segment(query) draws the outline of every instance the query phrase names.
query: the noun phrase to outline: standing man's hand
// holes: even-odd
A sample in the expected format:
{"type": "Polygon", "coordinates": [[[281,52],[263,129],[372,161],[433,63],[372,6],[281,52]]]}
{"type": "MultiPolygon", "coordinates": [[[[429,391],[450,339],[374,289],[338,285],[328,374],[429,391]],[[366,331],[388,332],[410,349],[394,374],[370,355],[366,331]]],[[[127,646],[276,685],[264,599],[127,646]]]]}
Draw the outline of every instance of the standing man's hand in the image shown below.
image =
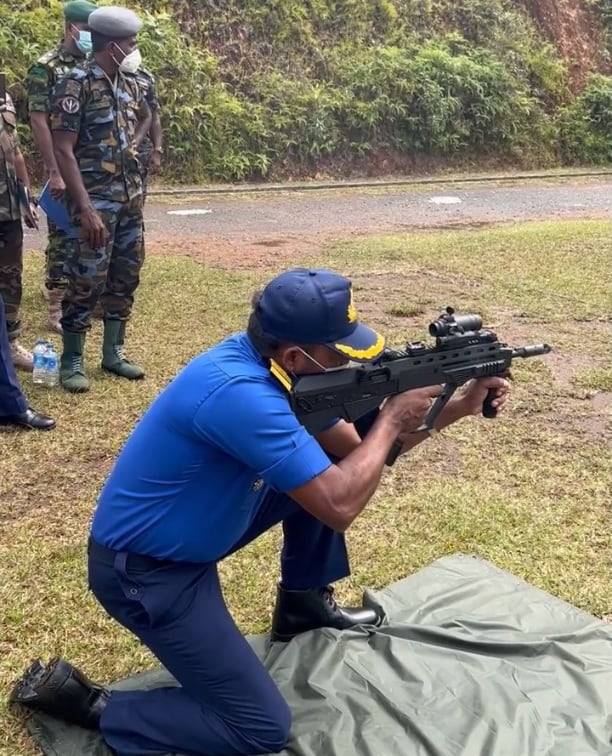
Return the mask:
{"type": "Polygon", "coordinates": [[[22,214],[26,227],[31,228],[38,229],[39,214],[36,206],[34,202],[30,201],[27,208],[24,207],[22,214]]]}
{"type": "Polygon", "coordinates": [[[106,245],[109,238],[109,234],[99,213],[98,213],[92,205],[84,207],[81,211],[81,223],[82,235],[91,245],[94,249],[98,249],[106,245]]]}
{"type": "Polygon", "coordinates": [[[50,172],[49,179],[49,186],[51,195],[54,199],[59,200],[63,197],[66,189],[66,185],[58,169],[50,172]]]}
{"type": "Polygon", "coordinates": [[[158,150],[154,150],[151,154],[150,159],[149,168],[152,173],[158,172],[161,167],[162,159],[162,153],[158,150]]]}

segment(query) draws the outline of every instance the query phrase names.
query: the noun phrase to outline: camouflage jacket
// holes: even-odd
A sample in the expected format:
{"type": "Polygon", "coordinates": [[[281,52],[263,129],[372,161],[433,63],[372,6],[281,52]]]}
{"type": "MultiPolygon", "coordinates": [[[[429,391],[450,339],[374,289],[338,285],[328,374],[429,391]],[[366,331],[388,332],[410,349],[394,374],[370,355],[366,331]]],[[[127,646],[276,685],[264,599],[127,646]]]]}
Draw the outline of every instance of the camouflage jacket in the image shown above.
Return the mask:
{"type": "Polygon", "coordinates": [[[26,85],[28,96],[28,111],[49,112],[50,108],[50,99],[53,88],[57,82],[68,74],[74,67],[83,63],[85,59],[84,57],[76,57],[64,50],[61,42],[52,50],[41,56],[36,63],[29,68],[26,80],[26,85]]]}
{"type": "Polygon", "coordinates": [[[10,95],[7,93],[5,109],[0,112],[0,222],[20,220],[21,214],[15,160],[15,154],[19,144],[16,127],[16,112],[10,95]]]}
{"type": "Polygon", "coordinates": [[[133,146],[136,128],[140,112],[147,107],[141,95],[138,84],[134,76],[117,75],[114,86],[94,59],[89,59],[81,65],[75,68],[55,85],[51,96],[50,113],[51,132],[69,131],[78,134],[74,150],[85,188],[89,195],[112,201],[125,202],[142,193],[141,167],[133,146]]]}
{"type": "MultiPolygon", "coordinates": [[[[146,69],[140,68],[135,75],[138,84],[142,95],[152,113],[156,112],[160,110],[160,104],[157,93],[154,75],[146,69]]],[[[153,143],[148,133],[139,146],[138,153],[144,155],[149,155],[152,151],[153,147],[153,143]]]]}

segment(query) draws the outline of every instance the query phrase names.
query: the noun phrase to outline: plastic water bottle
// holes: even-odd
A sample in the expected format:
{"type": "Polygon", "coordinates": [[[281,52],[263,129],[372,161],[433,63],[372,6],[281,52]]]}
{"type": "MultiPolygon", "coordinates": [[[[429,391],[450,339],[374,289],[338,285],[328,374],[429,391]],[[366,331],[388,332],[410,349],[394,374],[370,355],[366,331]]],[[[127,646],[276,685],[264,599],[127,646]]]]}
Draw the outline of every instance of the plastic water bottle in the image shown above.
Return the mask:
{"type": "Polygon", "coordinates": [[[46,346],[45,356],[44,354],[45,362],[45,384],[49,386],[54,386],[58,384],[59,380],[59,362],[57,353],[53,344],[48,342],[46,346]]]}
{"type": "Polygon", "coordinates": [[[45,341],[39,338],[34,347],[32,352],[33,358],[33,366],[32,381],[36,384],[46,384],[46,353],[47,345],[45,341]]]}

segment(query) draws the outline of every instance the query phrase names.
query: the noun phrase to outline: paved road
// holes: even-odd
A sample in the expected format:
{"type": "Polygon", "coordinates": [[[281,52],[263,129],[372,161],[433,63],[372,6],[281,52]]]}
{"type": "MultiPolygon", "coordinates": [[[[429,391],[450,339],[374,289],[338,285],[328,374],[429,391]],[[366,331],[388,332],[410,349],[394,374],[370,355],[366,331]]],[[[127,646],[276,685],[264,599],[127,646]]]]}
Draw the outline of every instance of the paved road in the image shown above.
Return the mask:
{"type": "MultiPolygon", "coordinates": [[[[483,224],[543,218],[554,219],[592,217],[612,219],[612,180],[578,180],[554,184],[532,181],[513,186],[458,184],[378,188],[374,190],[360,188],[221,195],[217,194],[181,197],[150,197],[146,211],[147,232],[151,241],[171,243],[178,237],[186,238],[209,237],[219,242],[252,241],[272,241],[276,238],[313,236],[323,234],[329,236],[373,231],[483,224]]],[[[26,247],[34,248],[43,246],[43,234],[27,231],[26,247]]]]}

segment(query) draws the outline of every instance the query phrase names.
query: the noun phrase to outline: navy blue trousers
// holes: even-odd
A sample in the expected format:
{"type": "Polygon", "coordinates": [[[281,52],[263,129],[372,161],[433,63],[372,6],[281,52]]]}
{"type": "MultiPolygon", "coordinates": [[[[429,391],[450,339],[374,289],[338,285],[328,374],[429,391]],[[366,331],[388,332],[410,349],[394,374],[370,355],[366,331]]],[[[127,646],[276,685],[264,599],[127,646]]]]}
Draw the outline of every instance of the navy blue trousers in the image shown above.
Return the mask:
{"type": "MultiPolygon", "coordinates": [[[[231,756],[277,752],[287,744],[292,716],[276,685],[235,624],[225,604],[220,587],[216,563],[199,564],[163,562],[151,565],[125,552],[102,551],[93,546],[89,555],[89,586],[107,612],[138,637],[180,683],[181,687],[165,687],[147,691],[113,691],[101,720],[102,738],[121,756],[132,756],[170,752],[201,756],[231,756]]],[[[228,553],[235,552],[279,522],[283,522],[284,544],[281,556],[281,580],[284,587],[295,590],[320,587],[350,574],[344,536],[329,529],[285,495],[271,492],[265,498],[250,528],[228,553]]]]}
{"type": "Polygon", "coordinates": [[[4,305],[4,302],[0,294],[0,417],[21,414],[29,408],[16,375],[11,356],[4,305]]]}

